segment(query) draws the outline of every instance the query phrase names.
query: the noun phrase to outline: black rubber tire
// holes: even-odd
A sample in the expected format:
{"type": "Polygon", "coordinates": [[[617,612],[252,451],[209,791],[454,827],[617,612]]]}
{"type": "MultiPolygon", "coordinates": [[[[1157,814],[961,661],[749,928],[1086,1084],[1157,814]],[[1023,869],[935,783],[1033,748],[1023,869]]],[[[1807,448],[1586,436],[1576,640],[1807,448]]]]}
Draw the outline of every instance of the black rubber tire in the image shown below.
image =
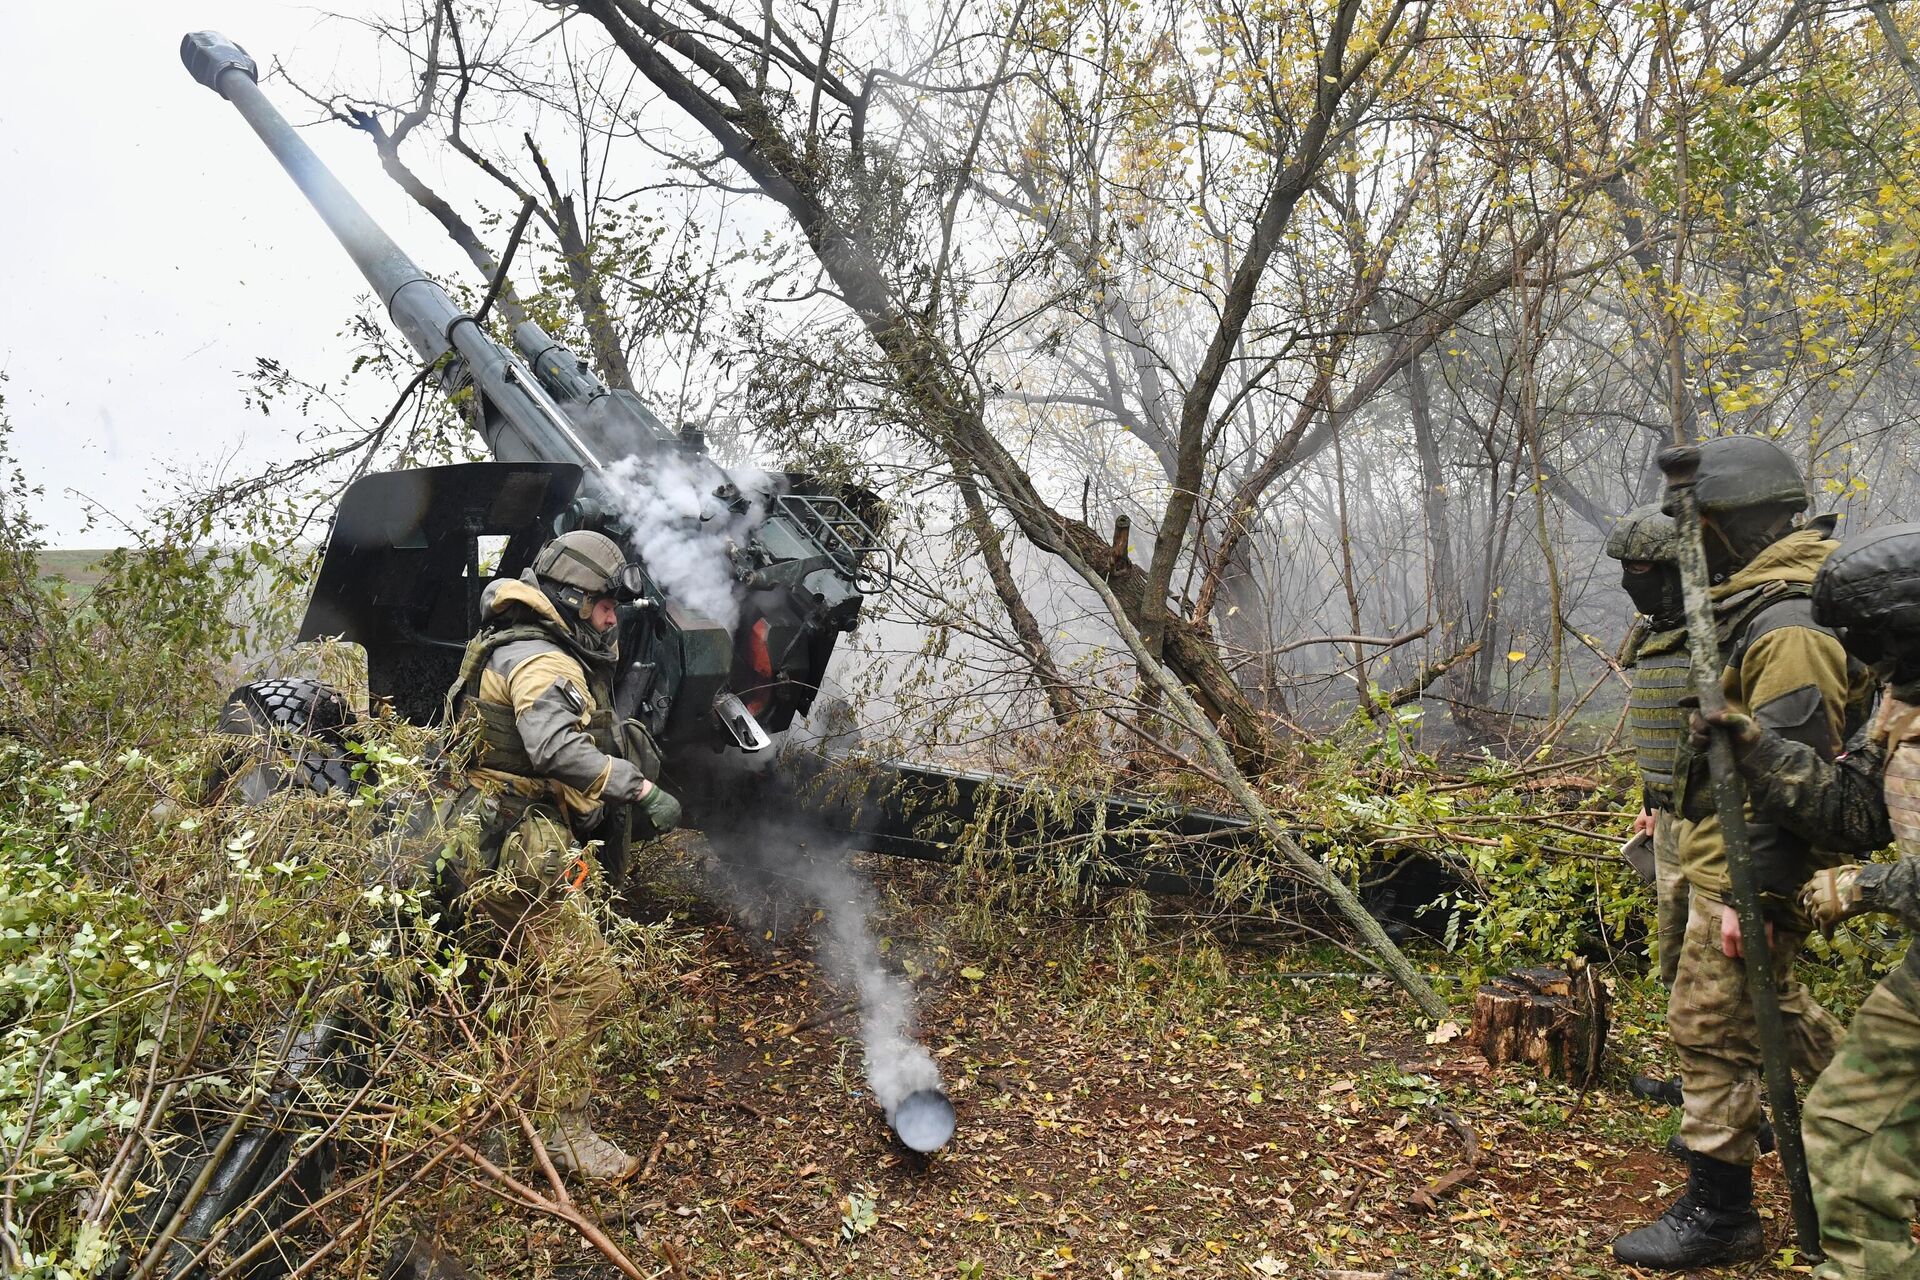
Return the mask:
{"type": "Polygon", "coordinates": [[[356,787],[353,770],[357,762],[349,748],[353,714],[345,697],[330,685],[315,679],[297,676],[268,678],[241,686],[228,696],[220,716],[220,730],[227,735],[258,740],[257,748],[234,753],[225,772],[231,777],[241,772],[249,758],[267,765],[276,755],[293,763],[290,770],[280,770],[275,790],[301,786],[321,795],[356,787]]]}

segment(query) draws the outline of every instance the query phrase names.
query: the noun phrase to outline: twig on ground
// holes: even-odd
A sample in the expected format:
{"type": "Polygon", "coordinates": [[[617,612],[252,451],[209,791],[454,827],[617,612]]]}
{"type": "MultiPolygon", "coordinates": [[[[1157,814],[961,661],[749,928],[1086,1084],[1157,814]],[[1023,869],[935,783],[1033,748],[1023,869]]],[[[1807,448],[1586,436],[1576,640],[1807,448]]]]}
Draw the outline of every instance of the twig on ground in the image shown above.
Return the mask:
{"type": "Polygon", "coordinates": [[[791,1037],[802,1031],[813,1029],[834,1022],[859,1008],[858,1001],[846,1001],[829,1009],[820,1011],[795,1023],[776,1029],[776,1036],[783,1038],[791,1037]]]}

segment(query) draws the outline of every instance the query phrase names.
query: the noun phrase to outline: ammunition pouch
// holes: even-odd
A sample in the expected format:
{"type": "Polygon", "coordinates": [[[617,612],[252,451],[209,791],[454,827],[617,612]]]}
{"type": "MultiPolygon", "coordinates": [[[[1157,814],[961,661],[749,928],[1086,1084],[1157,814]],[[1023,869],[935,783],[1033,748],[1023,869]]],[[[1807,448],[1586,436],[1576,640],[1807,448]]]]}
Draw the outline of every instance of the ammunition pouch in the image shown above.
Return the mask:
{"type": "Polygon", "coordinates": [[[663,756],[657,743],[645,726],[638,720],[628,719],[620,723],[620,754],[651,780],[658,780],[663,768],[663,756]]]}

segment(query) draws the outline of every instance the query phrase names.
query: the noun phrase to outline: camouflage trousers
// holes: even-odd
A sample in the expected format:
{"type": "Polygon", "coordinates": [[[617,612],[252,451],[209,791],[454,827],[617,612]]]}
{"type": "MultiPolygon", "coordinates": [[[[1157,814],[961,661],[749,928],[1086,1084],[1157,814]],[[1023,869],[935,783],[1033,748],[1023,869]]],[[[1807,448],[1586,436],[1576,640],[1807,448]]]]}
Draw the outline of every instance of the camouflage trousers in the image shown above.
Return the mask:
{"type": "Polygon", "coordinates": [[[1904,964],[1880,983],[1857,1012],[1835,1057],[1810,1093],[1804,1117],[1804,1133],[1811,1181],[1821,1223],[1821,1242],[1828,1259],[1816,1274],[1836,1280],[1862,1280],[1920,1276],[1920,1254],[1911,1233],[1916,1197],[1920,1197],[1920,979],[1904,964]]]}
{"type": "Polygon", "coordinates": [[[556,1112],[585,1106],[591,1094],[593,1055],[602,1032],[617,1012],[625,989],[615,957],[593,917],[584,891],[595,867],[555,810],[539,804],[515,812],[492,801],[467,799],[473,810],[453,833],[445,855],[463,919],[462,939],[473,952],[489,959],[488,1004],[502,1011],[510,1033],[530,1056],[538,1117],[544,1123],[556,1112]]]}
{"type": "MultiPolygon", "coordinates": [[[[1668,1008],[1669,1033],[1680,1063],[1684,1100],[1680,1136],[1689,1151],[1727,1163],[1751,1166],[1758,1158],[1757,1135],[1764,1089],[1756,1025],[1743,960],[1723,954],[1720,933],[1721,902],[1695,889],[1668,1008]]],[[[1842,1028],[1793,976],[1793,967],[1805,935],[1776,930],[1772,950],[1774,973],[1793,1069],[1803,1080],[1812,1081],[1832,1058],[1842,1028]]]]}
{"type": "Polygon", "coordinates": [[[1656,810],[1653,838],[1656,900],[1656,936],[1658,963],[1662,983],[1671,990],[1675,980],[1687,926],[1690,888],[1678,859],[1678,845],[1681,822],[1670,810],[1656,810]]]}

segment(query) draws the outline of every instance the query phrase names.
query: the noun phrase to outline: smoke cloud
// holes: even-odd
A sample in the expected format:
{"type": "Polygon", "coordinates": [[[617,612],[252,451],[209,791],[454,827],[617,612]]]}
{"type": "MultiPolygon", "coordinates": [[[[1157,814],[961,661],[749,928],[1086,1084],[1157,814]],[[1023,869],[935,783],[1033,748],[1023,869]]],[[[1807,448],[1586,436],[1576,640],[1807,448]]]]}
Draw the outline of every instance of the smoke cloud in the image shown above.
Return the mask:
{"type": "Polygon", "coordinates": [[[633,531],[634,544],[653,579],[675,603],[703,612],[731,632],[737,627],[745,597],[743,586],[734,576],[728,545],[744,547],[754,531],[765,521],[777,481],[772,475],[745,467],[729,474],[710,461],[663,452],[646,458],[624,457],[602,473],[603,496],[633,531]],[[738,488],[747,505],[740,512],[713,492],[729,479],[738,488]]]}
{"type": "MultiPolygon", "coordinates": [[[[857,1000],[867,1085],[891,1125],[903,1101],[920,1091],[943,1092],[941,1074],[931,1055],[916,1038],[912,989],[905,979],[887,967],[869,923],[877,907],[872,888],[848,863],[849,851],[842,839],[815,829],[799,833],[787,829],[709,834],[725,861],[716,870],[717,888],[743,915],[763,928],[817,906],[824,915],[825,930],[816,955],[831,980],[857,1000]]],[[[918,1149],[931,1150],[945,1138],[923,1145],[902,1129],[902,1136],[918,1149]]]]}

